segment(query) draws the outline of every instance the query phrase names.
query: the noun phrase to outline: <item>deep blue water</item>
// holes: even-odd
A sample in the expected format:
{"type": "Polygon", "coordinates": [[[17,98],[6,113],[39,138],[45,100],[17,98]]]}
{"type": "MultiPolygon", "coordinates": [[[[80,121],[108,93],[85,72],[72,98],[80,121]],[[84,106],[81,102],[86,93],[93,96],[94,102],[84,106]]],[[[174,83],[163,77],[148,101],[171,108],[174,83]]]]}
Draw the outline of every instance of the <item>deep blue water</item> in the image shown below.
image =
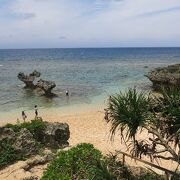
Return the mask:
{"type": "Polygon", "coordinates": [[[31,108],[36,104],[42,107],[55,107],[66,106],[71,104],[86,103],[91,103],[93,98],[97,100],[104,98],[109,94],[128,87],[136,86],[140,88],[148,87],[151,83],[149,81],[144,75],[150,70],[156,67],[166,66],[167,64],[180,63],[180,48],[80,48],[78,49],[34,49],[0,50],[0,111],[7,111],[21,107],[26,108],[31,108]],[[54,92],[59,96],[52,99],[48,99],[33,92],[23,89],[23,83],[17,79],[17,74],[21,71],[28,75],[30,73],[35,69],[42,73],[41,77],[42,79],[55,81],[56,85],[54,92]],[[64,92],[67,88],[70,92],[70,103],[65,97],[64,92]]]}

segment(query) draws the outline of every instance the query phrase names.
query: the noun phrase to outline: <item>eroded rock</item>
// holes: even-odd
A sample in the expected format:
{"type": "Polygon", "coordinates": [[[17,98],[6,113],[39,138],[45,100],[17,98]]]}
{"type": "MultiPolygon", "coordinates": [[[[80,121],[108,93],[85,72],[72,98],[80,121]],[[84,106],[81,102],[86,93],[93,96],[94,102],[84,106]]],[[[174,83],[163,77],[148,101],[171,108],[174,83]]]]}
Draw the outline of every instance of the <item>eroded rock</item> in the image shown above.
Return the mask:
{"type": "Polygon", "coordinates": [[[55,95],[55,94],[51,92],[53,88],[57,87],[56,86],[55,82],[51,81],[46,81],[41,79],[37,82],[36,86],[44,91],[44,95],[50,97],[55,95]]]}
{"type": "Polygon", "coordinates": [[[38,150],[36,142],[29,130],[28,130],[25,128],[24,128],[20,130],[19,134],[16,138],[15,143],[14,141],[13,146],[16,151],[22,153],[20,154],[29,155],[35,154],[38,150]]]}
{"type": "Polygon", "coordinates": [[[53,159],[54,155],[52,152],[53,151],[47,150],[44,151],[42,156],[38,155],[34,156],[36,157],[31,158],[26,161],[25,162],[24,166],[20,167],[22,168],[26,171],[29,171],[34,167],[38,165],[42,165],[45,164],[53,159]]]}
{"type": "Polygon", "coordinates": [[[35,79],[35,78],[40,77],[41,73],[35,70],[31,73],[32,74],[26,75],[22,72],[21,71],[18,75],[18,79],[25,83],[25,88],[28,88],[33,89],[37,86],[33,83],[35,79]]]}
{"type": "Polygon", "coordinates": [[[68,146],[69,145],[68,141],[70,136],[69,125],[66,123],[58,123],[60,122],[53,123],[45,122],[46,125],[45,128],[40,130],[40,137],[42,138],[35,138],[31,132],[27,129],[26,128],[22,128],[19,132],[15,133],[12,128],[0,127],[0,144],[3,140],[7,140],[10,141],[13,147],[17,153],[22,154],[25,156],[31,155],[37,153],[39,149],[37,144],[44,144],[45,147],[56,148],[63,148],[68,146]]]}
{"type": "Polygon", "coordinates": [[[48,123],[46,128],[43,133],[43,143],[47,144],[46,145],[46,146],[51,147],[67,147],[69,145],[68,140],[70,136],[69,125],[66,123],[61,123],[55,122],[57,123],[48,123]]]}
{"type": "Polygon", "coordinates": [[[174,65],[170,65],[167,67],[161,68],[157,68],[149,72],[147,76],[152,83],[153,83],[153,88],[156,90],[158,90],[162,87],[160,86],[165,86],[165,87],[173,85],[174,86],[180,87],[180,64],[176,64],[174,65]]]}
{"type": "Polygon", "coordinates": [[[24,161],[20,161],[9,166],[2,170],[1,171],[0,175],[0,179],[12,180],[16,179],[17,180],[38,180],[42,176],[43,172],[47,167],[47,163],[51,161],[53,159],[54,155],[51,150],[46,149],[40,154],[42,155],[38,155],[31,157],[28,159],[24,161]]]}
{"type": "Polygon", "coordinates": [[[0,128],[0,144],[1,142],[1,141],[6,140],[10,140],[10,141],[15,139],[15,133],[11,128],[1,127],[0,128]]]}

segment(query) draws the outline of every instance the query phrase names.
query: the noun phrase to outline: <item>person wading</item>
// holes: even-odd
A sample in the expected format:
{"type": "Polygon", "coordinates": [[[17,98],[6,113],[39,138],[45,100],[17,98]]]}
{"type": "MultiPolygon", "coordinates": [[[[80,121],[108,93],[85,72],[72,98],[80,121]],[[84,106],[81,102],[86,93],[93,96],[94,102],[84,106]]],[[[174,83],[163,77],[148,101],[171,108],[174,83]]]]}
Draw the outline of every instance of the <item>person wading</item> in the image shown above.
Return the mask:
{"type": "Polygon", "coordinates": [[[24,121],[24,123],[27,117],[24,111],[22,111],[22,118],[24,121]]]}
{"type": "Polygon", "coordinates": [[[37,105],[34,106],[35,114],[35,118],[39,117],[38,116],[38,110],[37,105]]]}

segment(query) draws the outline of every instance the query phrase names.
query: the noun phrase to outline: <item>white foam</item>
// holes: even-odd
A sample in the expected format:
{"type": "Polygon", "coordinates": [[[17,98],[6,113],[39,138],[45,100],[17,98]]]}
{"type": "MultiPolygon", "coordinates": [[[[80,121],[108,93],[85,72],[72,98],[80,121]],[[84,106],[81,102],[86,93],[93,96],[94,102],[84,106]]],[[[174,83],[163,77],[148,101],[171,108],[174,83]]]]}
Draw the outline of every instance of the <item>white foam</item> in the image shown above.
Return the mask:
{"type": "Polygon", "coordinates": [[[1,68],[3,65],[0,65],[1,68]]]}

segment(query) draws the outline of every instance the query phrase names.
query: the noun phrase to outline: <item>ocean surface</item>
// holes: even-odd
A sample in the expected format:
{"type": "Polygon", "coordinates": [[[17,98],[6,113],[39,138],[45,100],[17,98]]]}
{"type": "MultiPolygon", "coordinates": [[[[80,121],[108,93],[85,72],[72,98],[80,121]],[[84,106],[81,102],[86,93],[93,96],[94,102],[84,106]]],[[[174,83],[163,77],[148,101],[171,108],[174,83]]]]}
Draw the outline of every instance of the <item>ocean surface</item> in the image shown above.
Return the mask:
{"type": "Polygon", "coordinates": [[[7,112],[17,109],[23,109],[27,110],[33,109],[34,105],[38,105],[38,107],[44,108],[65,107],[75,105],[91,104],[94,105],[98,103],[102,103],[109,95],[117,92],[120,90],[125,90],[126,88],[135,86],[140,89],[148,89],[151,84],[145,76],[150,70],[156,67],[160,67],[175,63],[180,63],[180,48],[80,48],[78,49],[34,49],[0,50],[0,113],[7,112]],[[24,84],[18,80],[17,75],[20,71],[29,74],[34,70],[41,72],[41,78],[45,80],[50,80],[56,82],[56,87],[53,92],[58,96],[50,99],[40,95],[35,92],[23,88],[24,84]],[[65,96],[65,92],[68,88],[70,95],[69,99],[65,96]]]}

